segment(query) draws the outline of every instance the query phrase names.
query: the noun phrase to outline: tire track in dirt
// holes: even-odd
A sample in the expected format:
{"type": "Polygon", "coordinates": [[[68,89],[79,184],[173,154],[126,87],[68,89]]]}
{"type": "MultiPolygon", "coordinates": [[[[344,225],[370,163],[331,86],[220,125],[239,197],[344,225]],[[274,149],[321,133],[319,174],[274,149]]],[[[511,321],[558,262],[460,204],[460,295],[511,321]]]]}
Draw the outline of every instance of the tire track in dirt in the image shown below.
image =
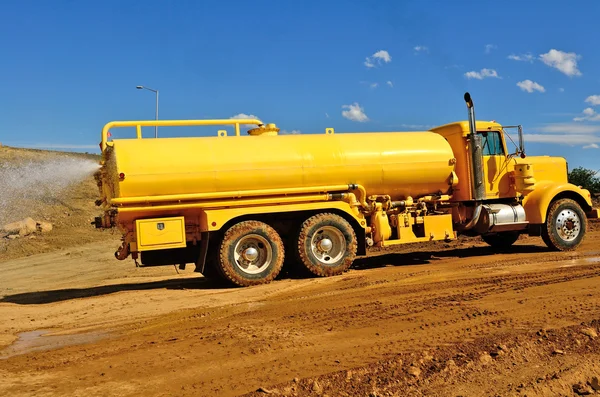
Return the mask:
{"type": "MultiPolygon", "coordinates": [[[[281,280],[270,285],[227,291],[198,291],[189,296],[199,300],[198,306],[158,316],[119,322],[117,333],[109,339],[78,346],[70,346],[38,354],[25,354],[0,361],[0,371],[10,382],[0,381],[0,391],[7,395],[27,395],[24,379],[30,379],[29,386],[41,389],[53,385],[49,395],[84,394],[90,390],[100,394],[110,391],[124,395],[157,394],[233,396],[298,377],[304,378],[352,368],[399,354],[442,348],[449,345],[474,341],[483,336],[492,338],[552,326],[562,327],[577,324],[587,318],[600,318],[596,287],[600,276],[600,263],[586,260],[595,255],[590,243],[587,250],[572,254],[535,252],[524,255],[504,254],[481,257],[436,259],[430,264],[353,270],[341,277],[309,280],[281,280]]],[[[108,300],[108,296],[93,296],[81,300],[89,305],[108,300]]],[[[81,309],[74,308],[70,311],[74,325],[83,320],[81,309]]],[[[122,293],[124,303],[135,300],[143,291],[122,293]]],[[[68,301],[37,306],[39,310],[69,305],[68,301]]],[[[164,305],[167,298],[152,295],[151,305],[164,305]]],[[[110,316],[111,312],[107,306],[98,312],[100,317],[110,316]]]]}

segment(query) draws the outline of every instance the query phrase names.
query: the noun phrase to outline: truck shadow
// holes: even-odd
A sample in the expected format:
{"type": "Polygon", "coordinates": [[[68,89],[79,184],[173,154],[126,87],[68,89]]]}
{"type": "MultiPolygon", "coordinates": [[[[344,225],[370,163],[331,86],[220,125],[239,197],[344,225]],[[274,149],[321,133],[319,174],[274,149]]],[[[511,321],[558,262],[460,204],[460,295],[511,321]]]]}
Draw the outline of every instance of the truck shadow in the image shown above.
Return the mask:
{"type": "Polygon", "coordinates": [[[499,251],[486,246],[480,247],[457,248],[446,250],[415,251],[409,252],[392,252],[388,253],[384,252],[368,257],[356,259],[352,266],[351,269],[370,269],[389,266],[425,265],[444,258],[458,258],[481,257],[490,256],[500,254],[523,254],[548,252],[548,248],[544,246],[530,245],[515,245],[504,251],[499,251]]]}
{"type": "Polygon", "coordinates": [[[228,289],[231,285],[212,279],[199,277],[180,279],[174,279],[159,281],[136,283],[129,283],[98,286],[95,287],[64,289],[21,293],[2,297],[0,303],[13,303],[25,305],[32,304],[42,304],[51,303],[75,299],[99,296],[126,291],[140,291],[145,290],[168,289],[172,290],[177,289],[228,289]]]}
{"type": "MultiPolygon", "coordinates": [[[[200,290],[218,289],[229,290],[236,288],[225,282],[217,279],[198,276],[191,278],[181,278],[158,281],[137,283],[128,283],[98,286],[85,288],[78,288],[31,292],[8,295],[1,298],[0,303],[12,303],[24,305],[35,304],[45,304],[81,298],[95,297],[120,292],[164,289],[175,290],[191,289],[200,290]]],[[[499,253],[488,247],[471,247],[469,248],[458,248],[447,250],[380,253],[369,257],[356,259],[351,269],[371,269],[392,266],[426,265],[443,258],[462,258],[488,256],[499,253]]],[[[505,252],[515,254],[540,253],[549,251],[546,247],[530,245],[515,245],[505,252]]],[[[304,279],[315,277],[304,273],[289,272],[285,268],[276,279],[304,279]]]]}

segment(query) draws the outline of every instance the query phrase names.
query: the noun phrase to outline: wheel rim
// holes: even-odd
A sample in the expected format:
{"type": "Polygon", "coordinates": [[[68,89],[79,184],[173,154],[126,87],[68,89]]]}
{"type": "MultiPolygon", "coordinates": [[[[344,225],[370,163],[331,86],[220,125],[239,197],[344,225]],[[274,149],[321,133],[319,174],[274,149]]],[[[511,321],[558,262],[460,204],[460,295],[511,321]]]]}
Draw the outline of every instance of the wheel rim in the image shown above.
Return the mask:
{"type": "Polygon", "coordinates": [[[579,217],[577,213],[570,209],[563,209],[558,215],[556,219],[556,229],[559,236],[562,240],[567,241],[572,241],[576,239],[579,235],[581,230],[581,222],[579,217]]]}
{"type": "Polygon", "coordinates": [[[255,234],[250,234],[241,238],[236,245],[234,249],[234,257],[236,265],[242,272],[249,274],[257,274],[262,272],[271,265],[273,258],[273,252],[270,243],[262,236],[255,234]]]}
{"type": "Polygon", "coordinates": [[[311,250],[313,255],[321,262],[325,264],[332,264],[337,262],[345,255],[346,247],[346,240],[342,232],[338,228],[327,226],[325,226],[318,229],[313,235],[311,239],[311,250]]]}

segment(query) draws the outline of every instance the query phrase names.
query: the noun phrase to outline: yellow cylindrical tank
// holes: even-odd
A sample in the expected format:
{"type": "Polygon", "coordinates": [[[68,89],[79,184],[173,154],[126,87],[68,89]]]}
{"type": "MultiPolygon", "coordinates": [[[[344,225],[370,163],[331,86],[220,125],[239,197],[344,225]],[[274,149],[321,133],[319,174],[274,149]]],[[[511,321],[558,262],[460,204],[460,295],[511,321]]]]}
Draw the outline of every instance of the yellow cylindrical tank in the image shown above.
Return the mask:
{"type": "Polygon", "coordinates": [[[448,191],[454,166],[452,148],[442,136],[431,132],[387,132],[383,133],[358,133],[274,135],[180,138],[117,139],[107,150],[107,170],[111,178],[110,196],[114,198],[268,189],[318,186],[344,184],[359,184],[364,186],[369,195],[380,194],[390,195],[392,200],[448,191]]]}

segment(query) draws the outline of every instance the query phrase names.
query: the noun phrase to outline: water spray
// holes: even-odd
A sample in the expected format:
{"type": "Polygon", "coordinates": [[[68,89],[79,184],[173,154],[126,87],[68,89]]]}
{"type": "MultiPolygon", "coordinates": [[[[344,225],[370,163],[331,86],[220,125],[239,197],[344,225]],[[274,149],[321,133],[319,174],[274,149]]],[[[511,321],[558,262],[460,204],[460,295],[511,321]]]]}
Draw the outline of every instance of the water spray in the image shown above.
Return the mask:
{"type": "Polygon", "coordinates": [[[31,206],[37,203],[55,203],[62,198],[62,192],[67,188],[82,181],[99,169],[100,165],[94,160],[66,156],[44,160],[33,160],[17,163],[0,163],[0,227],[7,223],[23,219],[37,209],[31,206]]]}

